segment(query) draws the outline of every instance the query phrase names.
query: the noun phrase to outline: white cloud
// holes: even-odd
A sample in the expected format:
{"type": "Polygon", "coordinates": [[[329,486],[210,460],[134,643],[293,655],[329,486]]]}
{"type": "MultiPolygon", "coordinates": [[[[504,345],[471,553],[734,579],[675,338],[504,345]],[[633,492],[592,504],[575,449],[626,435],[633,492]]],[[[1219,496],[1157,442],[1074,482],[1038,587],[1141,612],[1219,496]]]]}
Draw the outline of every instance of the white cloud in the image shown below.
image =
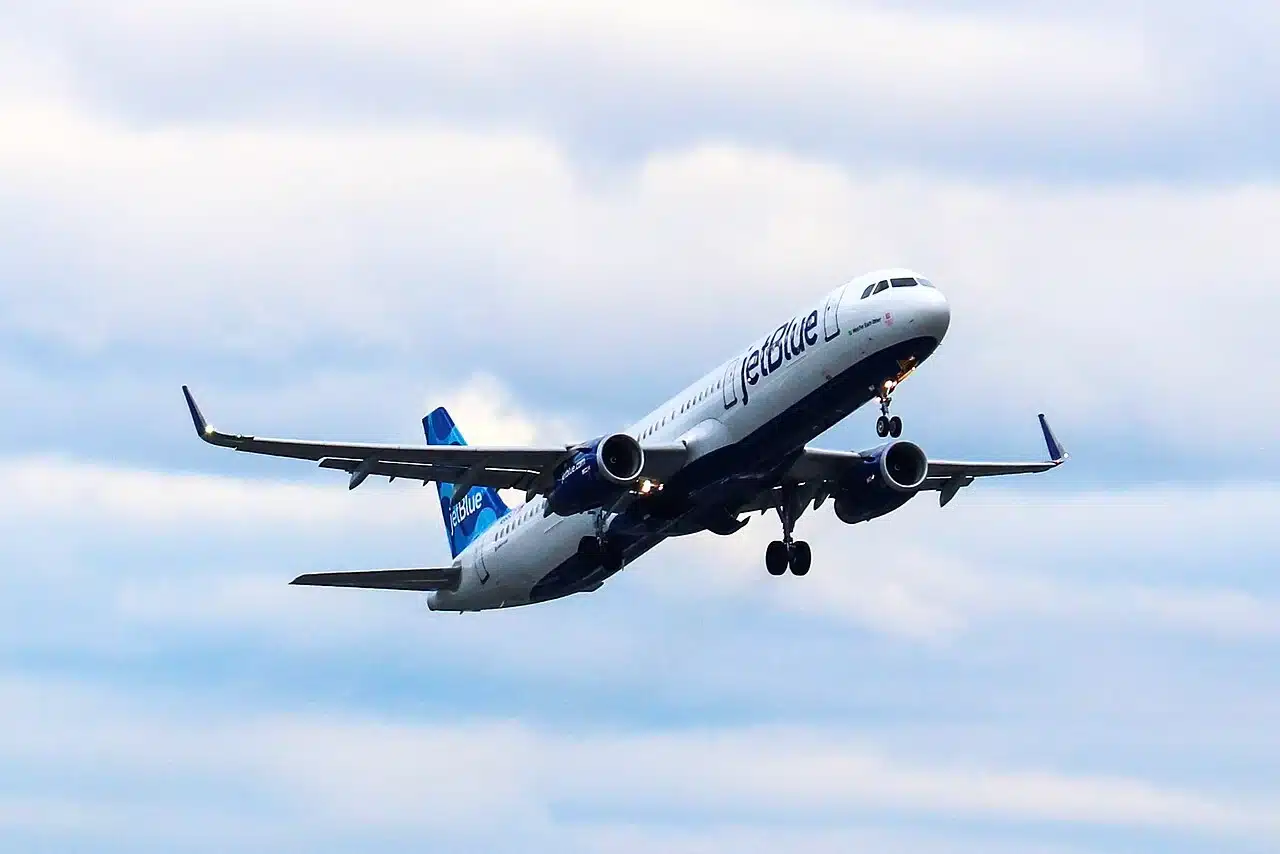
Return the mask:
{"type": "Polygon", "coordinates": [[[424,503],[407,501],[385,489],[359,501],[335,482],[336,488],[238,480],[225,477],[115,469],[104,465],[53,459],[24,459],[7,463],[4,474],[13,491],[9,506],[9,523],[58,520],[73,516],[105,526],[124,526],[156,532],[215,528],[225,532],[237,528],[301,528],[356,521],[364,525],[403,526],[421,519],[424,503]]]}
{"type": "MultiPolygon", "coordinates": [[[[0,266],[0,334],[18,367],[0,365],[22,447],[47,448],[40,417],[94,431],[67,453],[0,459],[0,659],[0,836],[89,847],[228,850],[423,845],[473,850],[1018,850],[1082,827],[1266,845],[1280,839],[1280,793],[1269,789],[1267,657],[1280,629],[1280,593],[1263,567],[1280,548],[1274,488],[1062,493],[976,488],[939,513],[928,495],[889,519],[848,529],[816,513],[800,525],[817,555],[808,579],[766,577],[760,558],[776,522],[758,519],[739,537],[674,541],[593,595],[511,612],[442,619],[409,595],[288,588],[295,571],[439,562],[444,554],[433,490],[377,482],[350,494],[340,474],[200,447],[200,470],[260,472],[262,480],[137,470],[135,460],[170,466],[167,418],[196,447],[169,373],[194,383],[220,427],[298,435],[336,421],[369,441],[421,441],[415,419],[443,401],[473,443],[516,444],[579,439],[584,426],[551,410],[698,373],[795,304],[868,267],[903,262],[930,272],[952,300],[956,317],[942,353],[898,400],[913,426],[922,402],[954,431],[1003,433],[1002,419],[1044,407],[1066,438],[1128,436],[1116,455],[1154,450],[1247,481],[1271,458],[1276,404],[1257,384],[1280,369],[1271,331],[1280,261],[1256,232],[1280,212],[1280,186],[1268,181],[1171,186],[1132,180],[1071,185],[940,175],[936,165],[1076,162],[1117,174],[1106,152],[1136,152],[1153,175],[1216,132],[1260,139],[1269,114],[1269,6],[1221,9],[1189,38],[1147,8],[963,13],[812,3],[372,3],[53,0],[0,11],[0,220],[9,236],[0,266]],[[734,723],[664,731],[669,717],[734,723]],[[368,373],[376,358],[400,373],[368,373]]],[[[1226,174],[1259,174],[1233,140],[1226,174]]]]}
{"type": "Polygon", "coordinates": [[[1116,118],[1160,119],[1197,91],[1196,69],[1173,62],[1132,19],[1092,20],[893,9],[867,4],[727,2],[586,3],[579,0],[410,3],[380,0],[352,8],[339,3],[280,0],[245,5],[192,0],[179,4],[148,2],[123,6],[94,2],[66,2],[43,14],[12,16],[10,38],[56,51],[88,92],[101,93],[94,75],[106,75],[120,91],[144,101],[166,86],[141,78],[138,57],[165,68],[169,79],[214,99],[230,97],[245,106],[266,102],[287,113],[364,95],[365,101],[449,106],[468,99],[482,115],[487,107],[517,118],[533,112],[570,125],[583,114],[664,116],[673,103],[681,113],[745,114],[756,121],[773,113],[810,125],[886,130],[903,124],[941,126],[960,136],[1012,130],[1036,137],[1056,132],[1116,134],[1116,118]],[[245,66],[268,74],[281,94],[245,87],[245,66]],[[304,73],[329,83],[328,91],[314,95],[304,73]]]}
{"type": "Polygon", "coordinates": [[[704,537],[670,543],[663,548],[681,555],[676,568],[633,569],[638,582],[683,600],[721,599],[841,620],[902,637],[942,643],[992,620],[1061,620],[1121,628],[1137,626],[1237,640],[1265,640],[1280,637],[1280,598],[1246,571],[1226,569],[1224,559],[1238,564],[1280,549],[1268,524],[1280,501],[1275,489],[1150,489],[1125,492],[1052,493],[1033,497],[984,485],[940,511],[928,493],[889,517],[849,528],[823,511],[803,518],[796,535],[812,542],[816,568],[805,579],[774,579],[763,574],[764,543],[778,536],[776,517],[757,518],[731,539],[704,537]],[[1101,567],[1117,567],[1098,577],[1101,567]]]}
{"type": "MultiPolygon", "coordinates": [[[[1239,567],[1280,547],[1268,523],[1280,501],[1273,489],[1155,489],[1127,492],[1052,493],[1035,496],[981,485],[940,512],[928,493],[889,517],[850,528],[823,510],[804,517],[797,534],[813,543],[816,569],[805,579],[773,579],[761,571],[764,543],[778,535],[774,517],[758,517],[734,538],[703,536],[667,543],[658,558],[645,558],[595,597],[618,597],[646,591],[672,603],[731,602],[743,608],[818,615],[900,637],[943,643],[992,621],[1046,619],[1120,627],[1136,625],[1231,640],[1263,640],[1280,636],[1280,599],[1255,575],[1222,567],[1224,557],[1239,567]],[[1095,566],[1126,567],[1099,578],[1095,566]]],[[[284,585],[297,571],[445,561],[434,498],[418,488],[377,483],[349,493],[339,477],[332,485],[283,484],[223,477],[147,472],[46,459],[12,459],[0,466],[0,477],[10,484],[4,522],[13,531],[78,531],[63,548],[36,558],[49,575],[31,577],[22,539],[13,540],[11,565],[25,569],[16,579],[27,590],[59,595],[71,578],[89,584],[95,600],[106,594],[124,622],[207,631],[257,630],[314,643],[349,641],[391,618],[411,624],[430,618],[388,596],[295,590],[284,585]],[[125,564],[103,578],[95,561],[117,552],[125,564]],[[175,546],[184,563],[180,573],[170,564],[175,546]]],[[[457,396],[473,423],[495,441],[539,428],[505,404],[498,388],[484,383],[457,396]]],[[[562,646],[619,651],[583,625],[591,638],[562,646]]]]}
{"type": "Polygon", "coordinates": [[[568,375],[585,396],[629,364],[675,383],[690,379],[771,320],[858,271],[900,261],[932,273],[954,303],[953,327],[940,355],[902,395],[908,408],[917,388],[969,429],[1043,408],[1056,413],[1064,436],[1083,430],[1146,440],[1188,454],[1210,433],[1266,455],[1272,441],[1250,426],[1277,416],[1272,396],[1253,393],[1255,378],[1280,370],[1266,318],[1275,312],[1280,266],[1264,242],[1240,240],[1280,211],[1280,190],[1271,185],[1171,188],[1140,184],[1073,188],[1007,183],[980,184],[913,173],[867,175],[775,152],[724,144],[654,154],[635,171],[599,179],[577,168],[548,138],[436,126],[298,131],[270,127],[137,129],[56,105],[39,109],[0,102],[0,118],[26,132],[0,139],[0,183],[28,238],[8,263],[0,305],[6,330],[88,354],[119,347],[157,348],[171,361],[213,354],[282,358],[335,342],[384,354],[388,359],[511,373],[560,383],[568,375]]]}
{"type": "MultiPolygon", "coordinates": [[[[96,524],[166,532],[206,530],[309,528],[338,524],[400,529],[421,523],[425,511],[437,509],[418,489],[411,498],[382,478],[369,481],[375,487],[348,492],[342,473],[320,472],[315,486],[212,475],[149,471],[51,456],[0,459],[0,475],[10,487],[1,499],[9,524],[61,520],[69,513],[96,524]]],[[[518,408],[506,386],[490,375],[475,375],[424,394],[418,411],[425,414],[427,406],[446,405],[470,444],[516,446],[534,444],[561,444],[578,436],[580,428],[562,418],[518,408]]],[[[238,422],[244,409],[291,409],[297,396],[264,393],[235,393],[227,406],[214,409],[202,395],[202,408],[214,425],[235,432],[246,432],[238,422]]],[[[201,448],[211,471],[230,461],[235,451],[201,447],[188,425],[186,435],[192,446],[201,448]]],[[[334,390],[323,378],[307,387],[309,392],[324,398],[334,390]]],[[[309,474],[316,469],[311,461],[288,461],[298,473],[309,474]]],[[[176,387],[169,395],[175,415],[185,413],[176,387]]],[[[422,443],[421,428],[416,426],[409,441],[422,443]]]]}

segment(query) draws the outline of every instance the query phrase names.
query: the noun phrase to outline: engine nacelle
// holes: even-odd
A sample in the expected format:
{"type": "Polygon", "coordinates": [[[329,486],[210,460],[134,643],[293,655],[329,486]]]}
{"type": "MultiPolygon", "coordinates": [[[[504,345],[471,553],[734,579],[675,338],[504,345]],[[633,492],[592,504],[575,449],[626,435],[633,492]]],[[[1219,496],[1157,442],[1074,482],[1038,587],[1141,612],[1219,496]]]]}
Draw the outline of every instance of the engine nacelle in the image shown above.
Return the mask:
{"type": "Polygon", "coordinates": [[[600,508],[611,504],[628,491],[640,476],[644,466],[644,453],[638,441],[629,435],[619,433],[595,440],[579,451],[556,472],[555,485],[548,496],[547,505],[549,512],[562,516],[568,516],[600,508]]]}
{"type": "Polygon", "coordinates": [[[834,504],[835,513],[842,522],[853,524],[882,516],[900,507],[917,494],[927,475],[928,462],[923,450],[912,442],[903,440],[889,443],[872,452],[842,479],[836,492],[834,504]]]}

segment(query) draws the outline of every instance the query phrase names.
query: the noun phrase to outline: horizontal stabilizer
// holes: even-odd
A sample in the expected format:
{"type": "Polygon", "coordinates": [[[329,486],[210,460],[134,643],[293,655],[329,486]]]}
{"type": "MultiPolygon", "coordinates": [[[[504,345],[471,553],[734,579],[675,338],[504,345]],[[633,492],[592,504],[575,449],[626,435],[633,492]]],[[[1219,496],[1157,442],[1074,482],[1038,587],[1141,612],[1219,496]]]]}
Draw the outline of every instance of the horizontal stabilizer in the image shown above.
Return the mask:
{"type": "Polygon", "coordinates": [[[461,577],[461,569],[457,567],[417,568],[303,574],[290,583],[298,585],[420,591],[457,590],[461,577]]]}

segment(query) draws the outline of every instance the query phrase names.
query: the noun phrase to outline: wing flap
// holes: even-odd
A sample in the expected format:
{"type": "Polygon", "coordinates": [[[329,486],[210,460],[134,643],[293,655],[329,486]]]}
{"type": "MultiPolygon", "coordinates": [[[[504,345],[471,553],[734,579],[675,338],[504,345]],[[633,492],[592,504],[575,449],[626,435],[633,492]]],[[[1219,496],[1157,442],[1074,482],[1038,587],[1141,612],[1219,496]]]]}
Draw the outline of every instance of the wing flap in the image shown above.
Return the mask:
{"type": "Polygon", "coordinates": [[[863,454],[856,452],[805,448],[783,478],[798,483],[816,481],[837,481],[850,467],[866,458],[863,454]]]}
{"type": "Polygon", "coordinates": [[[983,477],[1044,472],[1060,466],[1063,461],[1016,462],[946,461],[936,460],[928,460],[927,478],[948,478],[957,476],[976,477],[983,477]]]}
{"type": "Polygon", "coordinates": [[[294,579],[291,584],[295,585],[419,591],[456,590],[461,580],[461,569],[457,567],[418,568],[316,573],[304,574],[294,579]]]}
{"type": "MultiPolygon", "coordinates": [[[[466,467],[375,461],[370,463],[357,459],[325,458],[318,463],[321,468],[340,470],[353,474],[359,470],[366,474],[429,482],[458,483],[470,469],[466,467]]],[[[480,486],[501,489],[527,489],[537,475],[527,471],[487,468],[476,471],[468,478],[470,486],[480,486]]]]}
{"type": "Polygon", "coordinates": [[[675,473],[685,465],[689,455],[688,445],[684,442],[675,443],[642,445],[645,461],[641,476],[658,481],[662,481],[675,473]]]}

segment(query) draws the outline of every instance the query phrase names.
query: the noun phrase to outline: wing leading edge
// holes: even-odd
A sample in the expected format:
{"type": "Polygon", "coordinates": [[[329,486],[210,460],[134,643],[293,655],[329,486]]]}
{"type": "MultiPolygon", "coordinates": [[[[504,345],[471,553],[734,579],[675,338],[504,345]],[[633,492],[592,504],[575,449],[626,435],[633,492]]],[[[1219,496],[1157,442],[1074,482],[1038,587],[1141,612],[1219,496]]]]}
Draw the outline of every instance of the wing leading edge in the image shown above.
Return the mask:
{"type": "MultiPolygon", "coordinates": [[[[224,433],[214,429],[203,415],[188,387],[184,385],[183,392],[197,433],[206,443],[248,453],[316,461],[321,467],[345,471],[350,474],[349,488],[353,489],[371,475],[418,480],[425,482],[438,481],[545,493],[553,481],[551,473],[579,449],[576,445],[537,448],[442,445],[405,445],[346,443],[270,438],[224,433]]],[[[687,457],[686,445],[679,443],[674,445],[644,446],[645,461],[644,476],[660,480],[681,467],[687,457]]]]}
{"type": "Polygon", "coordinates": [[[1069,455],[1054,434],[1045,416],[1042,412],[1038,418],[1049,456],[1049,460],[1034,462],[933,461],[929,460],[927,477],[921,489],[939,491],[939,506],[946,506],[961,489],[973,483],[976,478],[1042,472],[1055,468],[1067,461],[1069,455]]]}
{"type": "Polygon", "coordinates": [[[929,461],[928,475],[929,479],[954,477],[958,476],[981,477],[1042,472],[1057,467],[1067,460],[1068,455],[1050,427],[1044,414],[1040,414],[1038,418],[1050,458],[1044,461],[1028,462],[929,461]]]}

